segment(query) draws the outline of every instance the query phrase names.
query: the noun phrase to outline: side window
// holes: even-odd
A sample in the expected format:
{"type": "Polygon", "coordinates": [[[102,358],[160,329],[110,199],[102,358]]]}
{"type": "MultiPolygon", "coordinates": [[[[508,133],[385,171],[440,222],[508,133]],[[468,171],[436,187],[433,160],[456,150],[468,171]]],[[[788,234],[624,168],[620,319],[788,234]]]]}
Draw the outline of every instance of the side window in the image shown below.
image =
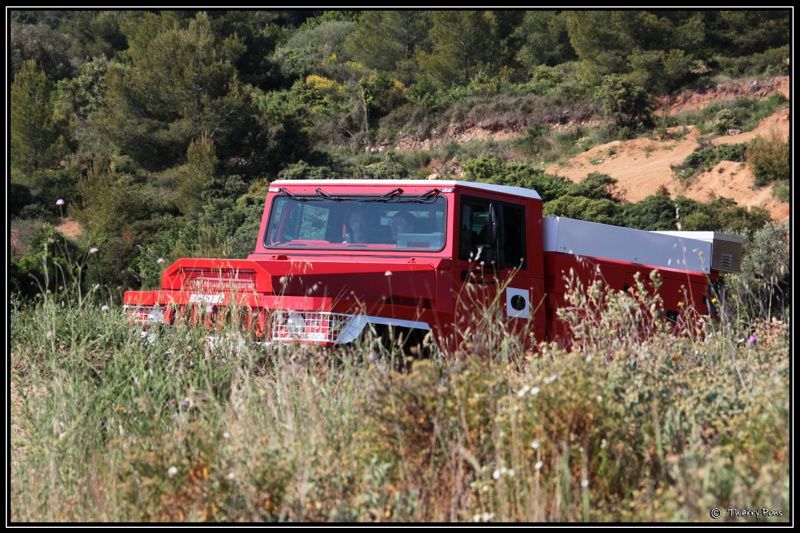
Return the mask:
{"type": "Polygon", "coordinates": [[[490,260],[499,254],[499,268],[525,268],[525,211],[523,206],[502,202],[493,202],[476,198],[462,197],[459,234],[459,259],[471,261],[478,257],[490,260]],[[497,238],[499,242],[492,242],[492,210],[498,224],[497,238]]]}
{"type": "Polygon", "coordinates": [[[503,251],[501,267],[518,268],[525,269],[525,226],[524,207],[522,206],[507,204],[503,204],[502,211],[502,241],[503,251]]]}
{"type": "Polygon", "coordinates": [[[490,245],[491,237],[490,216],[489,218],[490,206],[489,201],[469,198],[462,198],[462,203],[460,221],[460,234],[459,258],[463,260],[474,260],[478,254],[479,249],[490,245]]]}

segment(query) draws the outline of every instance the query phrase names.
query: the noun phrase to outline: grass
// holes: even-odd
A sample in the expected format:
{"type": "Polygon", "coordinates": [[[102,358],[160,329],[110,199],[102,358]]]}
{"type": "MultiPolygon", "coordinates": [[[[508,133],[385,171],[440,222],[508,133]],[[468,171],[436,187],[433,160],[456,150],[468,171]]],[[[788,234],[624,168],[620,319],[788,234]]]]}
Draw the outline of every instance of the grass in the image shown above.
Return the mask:
{"type": "Polygon", "coordinates": [[[537,353],[526,352],[501,334],[472,334],[461,358],[431,358],[402,373],[384,360],[369,361],[358,346],[340,351],[295,348],[267,349],[231,341],[210,349],[202,331],[178,328],[161,332],[149,344],[127,325],[118,307],[105,312],[91,301],[60,303],[53,294],[32,304],[11,303],[11,519],[24,521],[710,521],[709,509],[748,505],[781,509],[784,516],[762,520],[789,519],[789,352],[787,323],[779,321],[757,322],[744,331],[726,322],[707,325],[705,336],[673,336],[657,323],[643,322],[642,305],[657,305],[642,283],[632,295],[609,295],[596,286],[575,288],[564,317],[577,333],[573,352],[542,343],[537,353]]]}

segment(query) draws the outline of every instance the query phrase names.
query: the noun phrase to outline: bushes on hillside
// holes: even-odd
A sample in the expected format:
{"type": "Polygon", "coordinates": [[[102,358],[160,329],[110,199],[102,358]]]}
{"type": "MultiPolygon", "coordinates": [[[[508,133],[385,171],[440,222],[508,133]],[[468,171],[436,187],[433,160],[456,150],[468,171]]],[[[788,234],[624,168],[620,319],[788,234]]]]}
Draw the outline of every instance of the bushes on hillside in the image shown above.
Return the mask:
{"type": "Polygon", "coordinates": [[[618,75],[605,76],[597,90],[597,97],[601,103],[606,114],[616,127],[618,132],[627,131],[636,131],[652,126],[653,122],[652,112],[653,108],[653,103],[651,95],[645,88],[618,75]]]}
{"type": "Polygon", "coordinates": [[[726,277],[726,294],[728,301],[728,307],[725,311],[730,314],[732,318],[744,323],[761,319],[783,318],[791,303],[791,257],[789,227],[788,222],[770,222],[759,229],[746,241],[741,273],[726,277]]]}
{"type": "Polygon", "coordinates": [[[747,162],[755,177],[755,186],[763,186],[775,182],[788,182],[790,177],[789,151],[788,140],[783,137],[779,131],[774,129],[766,136],[757,136],[750,144],[746,152],[747,162]]]}
{"type": "Polygon", "coordinates": [[[710,169],[718,163],[722,161],[744,162],[747,148],[747,144],[725,144],[721,145],[702,145],[684,159],[682,163],[671,166],[674,174],[681,182],[686,183],[690,181],[695,175],[710,169]]]}

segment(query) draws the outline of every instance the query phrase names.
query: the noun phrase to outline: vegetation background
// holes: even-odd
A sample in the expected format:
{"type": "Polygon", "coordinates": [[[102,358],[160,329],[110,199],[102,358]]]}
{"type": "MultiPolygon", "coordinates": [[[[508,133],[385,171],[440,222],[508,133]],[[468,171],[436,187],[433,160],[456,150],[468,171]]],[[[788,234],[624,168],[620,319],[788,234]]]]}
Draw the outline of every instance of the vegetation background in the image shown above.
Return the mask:
{"type": "Polygon", "coordinates": [[[747,143],[714,145],[714,137],[754,128],[762,119],[789,106],[785,97],[741,98],[676,115],[658,112],[658,99],[735,80],[766,80],[789,73],[791,10],[510,11],[59,11],[10,9],[10,172],[7,179],[11,236],[12,519],[34,520],[707,520],[709,506],[769,506],[789,514],[788,399],[789,223],[771,220],[769,212],[720,197],[703,202],[661,191],[636,202],[625,200],[612,177],[595,171],[576,181],[543,170],[602,143],[639,137],[678,139],[692,126],[703,136],[699,147],[672,170],[684,182],[724,160],[742,162],[784,202],[790,198],[788,141],[780,135],[757,136],[747,143]],[[598,318],[611,328],[569,355],[547,346],[531,361],[503,338],[482,340],[474,351],[492,355],[462,362],[433,360],[405,375],[351,354],[210,352],[188,331],[147,346],[132,338],[118,309],[123,289],[157,286],[162,269],[182,256],[243,257],[253,247],[268,182],[277,178],[404,178],[451,177],[533,187],[543,196],[547,213],[639,228],[732,231],[747,238],[744,272],[729,279],[723,318],[705,338],[677,340],[659,332],[649,341],[613,332],[632,311],[622,303],[598,318]],[[515,136],[457,141],[446,135],[470,125],[515,136]]]}

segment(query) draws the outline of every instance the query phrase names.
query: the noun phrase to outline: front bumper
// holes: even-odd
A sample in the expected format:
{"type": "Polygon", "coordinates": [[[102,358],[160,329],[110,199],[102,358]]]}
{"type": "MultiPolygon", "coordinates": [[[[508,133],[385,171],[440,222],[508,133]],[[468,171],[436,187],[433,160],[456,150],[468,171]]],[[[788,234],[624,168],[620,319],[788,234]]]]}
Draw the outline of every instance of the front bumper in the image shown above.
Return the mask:
{"type": "Polygon", "coordinates": [[[130,323],[146,328],[159,324],[177,326],[182,324],[192,327],[203,327],[209,330],[223,331],[229,329],[247,332],[256,340],[277,343],[309,343],[325,345],[343,344],[351,342],[360,336],[366,324],[362,317],[357,315],[324,311],[271,310],[260,308],[236,308],[209,305],[193,306],[168,304],[164,306],[123,305],[124,312],[130,323]]]}

